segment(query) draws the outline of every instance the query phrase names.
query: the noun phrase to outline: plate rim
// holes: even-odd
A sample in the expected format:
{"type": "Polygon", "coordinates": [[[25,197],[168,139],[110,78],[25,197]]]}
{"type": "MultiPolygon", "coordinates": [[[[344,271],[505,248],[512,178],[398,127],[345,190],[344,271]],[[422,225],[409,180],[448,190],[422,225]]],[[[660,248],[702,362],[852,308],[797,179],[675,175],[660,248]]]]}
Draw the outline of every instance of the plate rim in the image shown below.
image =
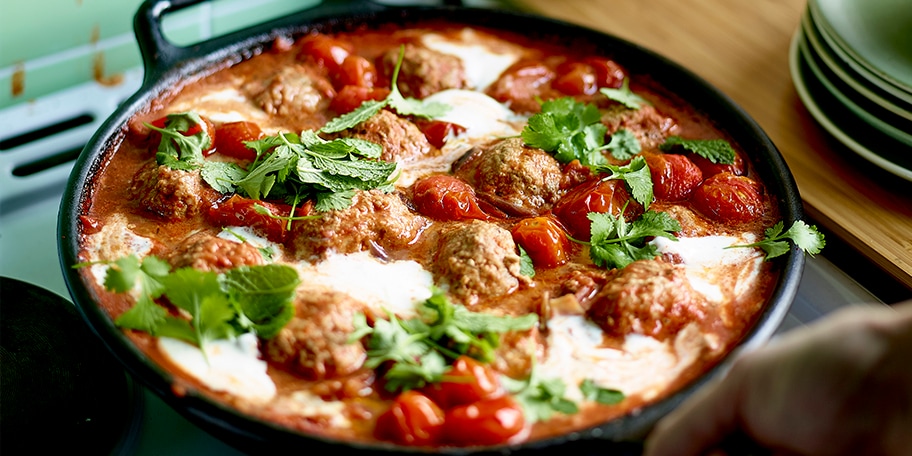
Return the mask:
{"type": "Polygon", "coordinates": [[[789,67],[795,89],[806,108],[822,127],[835,137],[838,141],[859,155],[882,169],[907,180],[912,181],[912,169],[905,168],[877,154],[858,142],[840,129],[829,119],[811,96],[807,88],[804,76],[801,72],[800,68],[799,41],[803,33],[802,29],[798,28],[791,40],[789,51],[789,67]]]}

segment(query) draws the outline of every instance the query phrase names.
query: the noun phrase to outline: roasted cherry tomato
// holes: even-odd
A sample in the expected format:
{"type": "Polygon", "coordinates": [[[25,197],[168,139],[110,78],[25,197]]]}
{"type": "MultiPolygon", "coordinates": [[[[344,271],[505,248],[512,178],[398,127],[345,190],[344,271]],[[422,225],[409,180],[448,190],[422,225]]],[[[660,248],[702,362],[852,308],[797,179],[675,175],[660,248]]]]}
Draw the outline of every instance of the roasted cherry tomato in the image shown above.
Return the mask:
{"type": "Polygon", "coordinates": [[[565,195],[554,207],[553,212],[574,238],[587,241],[591,238],[590,227],[591,223],[588,217],[588,212],[609,213],[619,215],[626,204],[625,218],[629,219],[639,216],[643,210],[641,205],[631,198],[624,182],[617,180],[608,180],[594,179],[578,186],[565,195]]]}
{"type": "Polygon", "coordinates": [[[655,153],[645,153],[643,155],[649,168],[653,185],[654,198],[658,201],[674,202],[686,200],[703,179],[701,169],[684,155],[655,153]]]}
{"type": "Polygon", "coordinates": [[[445,416],[443,411],[428,397],[412,389],[399,395],[388,410],[378,417],[375,432],[378,438],[391,441],[405,445],[432,445],[439,442],[442,434],[445,416]]]}
{"type": "Polygon", "coordinates": [[[458,445],[495,445],[509,442],[511,438],[521,434],[525,428],[525,421],[522,408],[510,395],[504,395],[499,397],[481,400],[474,403],[453,408],[446,412],[444,428],[444,435],[446,442],[458,445]]]}
{"type": "Polygon", "coordinates": [[[623,81],[626,77],[624,70],[617,63],[612,60],[600,57],[591,57],[583,60],[583,62],[591,67],[595,70],[597,77],[596,81],[599,88],[607,87],[608,88],[618,88],[622,86],[623,81]]]}
{"type": "Polygon", "coordinates": [[[498,101],[511,103],[511,108],[517,111],[527,111],[532,112],[540,110],[540,104],[537,98],[541,98],[543,90],[555,77],[555,72],[548,65],[536,60],[522,60],[515,63],[501,74],[500,78],[489,90],[489,94],[498,101]]]}
{"type": "Polygon", "coordinates": [[[691,201],[696,210],[711,219],[722,222],[750,222],[758,219],[762,216],[763,204],[761,197],[761,186],[755,181],[745,176],[738,176],[724,171],[707,179],[694,191],[691,201]]]}
{"type": "Polygon", "coordinates": [[[377,79],[377,71],[373,63],[362,57],[355,54],[350,54],[342,62],[337,72],[332,75],[336,87],[352,86],[373,87],[377,79]]]}
{"type": "Polygon", "coordinates": [[[728,172],[732,174],[740,176],[746,174],[746,166],[744,161],[740,154],[736,153],[732,164],[728,164],[714,163],[708,159],[693,153],[688,153],[687,155],[693,163],[699,167],[705,179],[722,172],[728,172]]]}
{"type": "Polygon", "coordinates": [[[256,151],[247,147],[244,142],[260,139],[263,135],[261,130],[256,123],[245,121],[240,121],[221,124],[216,129],[216,133],[215,152],[221,154],[243,160],[254,160],[256,157],[256,151]]]}
{"type": "Polygon", "coordinates": [[[418,120],[416,124],[428,140],[430,144],[438,148],[442,148],[450,137],[457,135],[466,130],[462,126],[449,122],[434,120],[418,120]]]}
{"type": "Polygon", "coordinates": [[[597,74],[594,68],[582,62],[566,62],[558,66],[557,71],[558,76],[552,83],[552,87],[567,95],[575,96],[578,95],[591,95],[597,92],[599,87],[597,74]]]}
{"type": "Polygon", "coordinates": [[[310,58],[317,64],[322,66],[333,73],[338,71],[347,57],[352,53],[352,44],[331,37],[326,35],[317,33],[309,35],[301,39],[299,58],[310,58]]]}
{"type": "Polygon", "coordinates": [[[346,85],[335,95],[330,104],[330,108],[340,114],[344,114],[352,111],[359,107],[362,103],[368,100],[382,100],[387,97],[390,91],[387,89],[368,87],[355,85],[346,85]]]}
{"type": "Polygon", "coordinates": [[[497,372],[473,358],[463,355],[455,360],[450,370],[446,373],[442,382],[429,385],[422,390],[444,410],[457,406],[464,405],[501,395],[502,392],[497,372]]]}
{"type": "MultiPolygon", "coordinates": [[[[291,211],[291,206],[246,198],[234,194],[226,200],[216,204],[209,209],[207,214],[210,222],[219,226],[245,226],[250,227],[258,231],[274,242],[281,242],[285,239],[287,221],[256,212],[255,206],[259,205],[264,207],[275,216],[287,217],[291,211]]],[[[296,216],[307,215],[307,208],[299,208],[295,212],[296,216]]]]}
{"type": "Polygon", "coordinates": [[[475,219],[486,220],[491,218],[480,206],[474,190],[469,184],[455,177],[447,175],[433,175],[418,180],[413,187],[413,201],[417,209],[421,214],[438,220],[447,221],[475,219]]]}
{"type": "Polygon", "coordinates": [[[513,240],[526,251],[536,266],[550,268],[566,263],[569,258],[570,242],[564,231],[553,218],[545,216],[522,219],[512,229],[513,240]]]}

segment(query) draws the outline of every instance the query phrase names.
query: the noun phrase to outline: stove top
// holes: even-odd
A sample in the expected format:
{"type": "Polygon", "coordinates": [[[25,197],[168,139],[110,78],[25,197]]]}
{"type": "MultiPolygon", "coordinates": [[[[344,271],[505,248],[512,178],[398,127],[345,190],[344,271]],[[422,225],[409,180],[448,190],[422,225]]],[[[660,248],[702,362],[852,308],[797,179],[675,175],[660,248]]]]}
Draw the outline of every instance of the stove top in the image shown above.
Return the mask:
{"type": "MultiPolygon", "coordinates": [[[[45,97],[0,110],[0,206],[0,275],[39,286],[69,300],[58,258],[56,225],[60,199],[74,160],[94,132],[117,105],[138,89],[142,78],[142,69],[126,72],[122,84],[112,87],[91,83],[76,87],[45,97]]],[[[229,455],[242,453],[211,436],[188,421],[147,390],[142,389],[134,406],[137,424],[127,443],[117,450],[118,454],[145,455],[201,455],[210,454],[229,455]]],[[[880,301],[822,255],[809,259],[795,300],[778,333],[804,325],[840,307],[865,302],[873,303],[880,301]]]]}

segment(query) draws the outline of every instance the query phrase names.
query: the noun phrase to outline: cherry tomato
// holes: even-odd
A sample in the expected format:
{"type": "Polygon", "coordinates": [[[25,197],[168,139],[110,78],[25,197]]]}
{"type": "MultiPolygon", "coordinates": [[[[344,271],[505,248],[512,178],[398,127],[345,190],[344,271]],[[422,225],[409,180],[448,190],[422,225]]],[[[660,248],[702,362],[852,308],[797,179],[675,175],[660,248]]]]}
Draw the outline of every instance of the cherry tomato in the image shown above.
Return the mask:
{"type": "Polygon", "coordinates": [[[546,216],[527,218],[517,223],[512,230],[513,240],[527,252],[536,266],[550,268],[566,263],[569,258],[570,242],[563,230],[553,218],[546,216]]]}
{"type": "Polygon", "coordinates": [[[391,441],[405,445],[432,445],[439,442],[443,428],[445,416],[444,412],[426,396],[416,391],[412,390],[400,394],[395,400],[389,410],[380,415],[377,421],[375,432],[378,438],[391,441]]]}
{"type": "MultiPolygon", "coordinates": [[[[268,209],[273,215],[282,216],[289,216],[292,207],[288,205],[255,200],[242,197],[238,195],[233,195],[228,199],[211,207],[207,214],[210,222],[219,226],[248,226],[258,231],[274,242],[282,242],[287,234],[286,227],[287,221],[272,217],[266,214],[261,214],[256,211],[255,206],[259,205],[268,209]]],[[[295,212],[297,216],[307,215],[308,209],[299,207],[295,212]]]]}
{"type": "Polygon", "coordinates": [[[746,172],[746,165],[741,155],[736,153],[732,164],[728,164],[714,163],[708,159],[693,153],[688,153],[687,155],[693,163],[697,165],[702,172],[704,179],[708,178],[716,174],[723,172],[728,172],[735,175],[744,175],[746,172]]]}
{"type": "Polygon", "coordinates": [[[469,184],[455,177],[447,175],[433,175],[418,180],[413,187],[413,201],[419,213],[443,221],[467,220],[472,219],[487,220],[491,218],[480,206],[474,190],[469,184]]]}
{"type": "Polygon", "coordinates": [[[352,86],[369,87],[373,87],[377,79],[377,71],[373,63],[358,55],[349,54],[342,62],[337,72],[333,74],[333,79],[337,87],[352,86]]]}
{"type": "Polygon", "coordinates": [[[445,410],[457,406],[473,403],[483,399],[491,398],[502,394],[498,374],[490,368],[473,358],[466,356],[461,356],[454,361],[451,368],[446,374],[442,382],[429,385],[422,390],[436,403],[445,410]]]}
{"type": "Polygon", "coordinates": [[[597,92],[598,88],[598,79],[595,69],[585,63],[577,62],[567,62],[560,65],[557,70],[558,76],[552,83],[552,87],[567,95],[575,96],[578,95],[591,95],[597,92]]]}
{"type": "Polygon", "coordinates": [[[597,77],[596,81],[599,88],[607,87],[608,88],[618,88],[622,86],[623,81],[626,77],[624,70],[616,63],[612,60],[599,57],[591,57],[583,60],[583,62],[591,67],[595,70],[597,77]]]}
{"type": "Polygon", "coordinates": [[[515,63],[501,74],[499,79],[489,90],[489,94],[498,101],[511,103],[511,108],[518,111],[527,111],[532,112],[540,110],[540,104],[535,97],[541,97],[543,89],[555,76],[555,72],[550,67],[539,61],[531,60],[522,60],[515,63]]]}
{"type": "Polygon", "coordinates": [[[330,108],[340,114],[344,114],[352,111],[359,107],[362,103],[368,100],[382,100],[391,92],[387,89],[369,87],[354,85],[348,85],[343,87],[333,99],[330,104],[330,108]]]}
{"type": "Polygon", "coordinates": [[[739,176],[726,172],[722,172],[707,179],[694,191],[691,201],[696,210],[713,220],[724,222],[750,222],[758,219],[762,216],[763,206],[760,194],[761,188],[757,182],[745,176],[739,176]]]}
{"type": "Polygon", "coordinates": [[[457,135],[466,130],[462,126],[449,122],[434,120],[419,120],[416,123],[428,140],[430,144],[438,148],[442,148],[451,135],[457,135]]]}
{"type": "Polygon", "coordinates": [[[625,218],[630,219],[642,213],[642,206],[630,197],[624,182],[617,180],[608,180],[594,179],[578,186],[565,195],[554,207],[553,213],[574,238],[587,241],[590,239],[590,221],[587,216],[589,212],[610,213],[618,216],[626,204],[625,218]]]}
{"type": "Polygon", "coordinates": [[[352,50],[351,44],[331,37],[326,35],[317,33],[306,36],[300,42],[300,49],[299,58],[310,58],[317,64],[322,66],[327,69],[332,73],[337,72],[347,57],[351,54],[352,50]]]}
{"type": "Polygon", "coordinates": [[[702,171],[686,156],[677,154],[645,153],[643,155],[649,167],[653,186],[654,197],[658,201],[683,201],[687,199],[695,188],[703,181],[702,171]]]}
{"type": "Polygon", "coordinates": [[[525,421],[522,408],[511,396],[505,395],[496,398],[484,399],[474,403],[453,408],[446,412],[444,428],[444,436],[448,443],[459,445],[494,445],[508,442],[511,438],[520,434],[525,429],[525,421]]]}
{"type": "Polygon", "coordinates": [[[256,123],[245,121],[239,121],[221,124],[216,129],[215,152],[221,154],[243,160],[254,160],[257,152],[243,144],[247,141],[253,141],[259,139],[263,136],[262,131],[256,123]]]}

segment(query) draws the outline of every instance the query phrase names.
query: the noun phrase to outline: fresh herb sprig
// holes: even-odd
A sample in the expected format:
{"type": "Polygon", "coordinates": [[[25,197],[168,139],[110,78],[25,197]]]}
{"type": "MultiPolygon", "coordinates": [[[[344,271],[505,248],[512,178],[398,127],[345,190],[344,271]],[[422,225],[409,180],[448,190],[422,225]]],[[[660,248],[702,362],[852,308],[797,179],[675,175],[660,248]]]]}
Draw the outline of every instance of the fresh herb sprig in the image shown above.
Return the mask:
{"type": "Polygon", "coordinates": [[[333,119],[322,127],[321,132],[326,133],[336,133],[351,128],[372,117],[382,109],[388,106],[403,116],[413,116],[431,119],[443,116],[449,111],[450,107],[446,104],[435,102],[428,102],[412,98],[405,98],[398,89],[397,79],[404,56],[404,46],[401,46],[399,57],[392,74],[390,93],[382,100],[367,100],[354,110],[333,119]]]}
{"type": "Polygon", "coordinates": [[[618,89],[610,88],[601,88],[599,92],[612,100],[622,104],[629,109],[638,110],[644,105],[649,105],[650,103],[644,98],[630,90],[629,85],[629,79],[625,78],[622,83],[622,87],[618,89]]]}
{"type": "Polygon", "coordinates": [[[565,397],[566,385],[560,378],[543,378],[537,366],[533,364],[529,377],[521,380],[502,375],[500,379],[503,386],[520,403],[523,408],[526,419],[532,422],[545,421],[551,418],[555,412],[567,414],[573,414],[579,411],[577,404],[565,397]]]}
{"type": "Polygon", "coordinates": [[[606,126],[600,122],[601,113],[595,105],[578,102],[570,96],[543,102],[541,106],[541,112],[530,117],[521,134],[525,144],[542,149],[552,154],[560,163],[568,163],[577,159],[585,166],[605,165],[607,161],[601,152],[607,130],[606,126]]]}
{"type": "Polygon", "coordinates": [[[371,368],[384,367],[385,388],[393,393],[422,387],[427,384],[440,382],[454,360],[461,355],[467,355],[485,362],[493,360],[495,350],[499,344],[501,333],[526,330],[536,326],[538,319],[536,314],[528,314],[520,317],[502,316],[473,312],[462,306],[452,304],[442,292],[436,290],[433,295],[419,306],[419,316],[404,320],[390,313],[388,320],[379,319],[370,327],[364,314],[357,314],[354,321],[355,329],[349,338],[349,342],[356,342],[366,337],[367,359],[364,366],[371,368]]]}
{"type": "Polygon", "coordinates": [[[630,191],[635,201],[643,205],[645,210],[648,208],[653,199],[653,187],[650,170],[645,159],[641,156],[635,156],[627,165],[619,166],[608,164],[593,167],[593,171],[599,174],[606,173],[610,174],[602,179],[611,180],[620,180],[624,181],[630,191]]]}
{"type": "Polygon", "coordinates": [[[676,148],[681,148],[707,159],[714,163],[723,164],[733,164],[735,159],[735,151],[728,141],[721,139],[685,139],[678,136],[670,136],[666,140],[660,147],[662,151],[667,152],[672,151],[676,148]]]}
{"type": "Polygon", "coordinates": [[[677,242],[677,238],[673,233],[681,230],[680,223],[665,212],[657,212],[649,210],[642,214],[639,218],[628,224],[622,216],[615,216],[610,213],[602,213],[590,212],[587,216],[591,222],[590,228],[591,238],[589,243],[590,249],[590,257],[594,264],[607,268],[623,268],[636,260],[652,259],[659,255],[656,246],[645,241],[650,237],[663,237],[677,242]]]}
{"type": "Polygon", "coordinates": [[[108,265],[104,281],[106,290],[118,293],[136,292],[136,302],[133,307],[118,317],[114,322],[119,327],[146,332],[158,337],[171,337],[181,339],[203,348],[208,341],[230,338],[246,331],[255,331],[259,337],[272,338],[293,316],[293,298],[300,279],[296,270],[286,265],[243,266],[219,273],[188,268],[172,269],[168,263],[154,256],[147,256],[141,260],[134,254],[113,261],[81,263],[73,267],[82,267],[94,264],[108,265]],[[188,313],[190,320],[173,316],[156,300],[165,297],[169,303],[188,313]]]}
{"type": "Polygon", "coordinates": [[[748,244],[731,246],[727,248],[750,247],[760,247],[765,253],[765,261],[783,255],[789,251],[789,239],[801,250],[812,256],[820,252],[826,245],[824,235],[817,230],[816,226],[807,224],[800,220],[796,220],[789,229],[783,232],[784,223],[780,221],[773,226],[765,230],[765,238],[759,242],[748,244]]]}
{"type": "Polygon", "coordinates": [[[625,399],[625,394],[617,389],[601,387],[589,378],[580,383],[579,388],[585,399],[608,405],[613,405],[619,403],[625,399]]]}
{"type": "Polygon", "coordinates": [[[204,162],[203,151],[209,149],[212,144],[212,139],[209,135],[201,117],[196,112],[170,113],[166,118],[164,127],[160,128],[148,123],[143,124],[148,128],[161,134],[162,139],[159,143],[156,155],[156,160],[159,165],[164,165],[174,169],[187,171],[197,169],[202,166],[204,162]],[[192,134],[185,135],[195,129],[199,130],[192,134]]]}

